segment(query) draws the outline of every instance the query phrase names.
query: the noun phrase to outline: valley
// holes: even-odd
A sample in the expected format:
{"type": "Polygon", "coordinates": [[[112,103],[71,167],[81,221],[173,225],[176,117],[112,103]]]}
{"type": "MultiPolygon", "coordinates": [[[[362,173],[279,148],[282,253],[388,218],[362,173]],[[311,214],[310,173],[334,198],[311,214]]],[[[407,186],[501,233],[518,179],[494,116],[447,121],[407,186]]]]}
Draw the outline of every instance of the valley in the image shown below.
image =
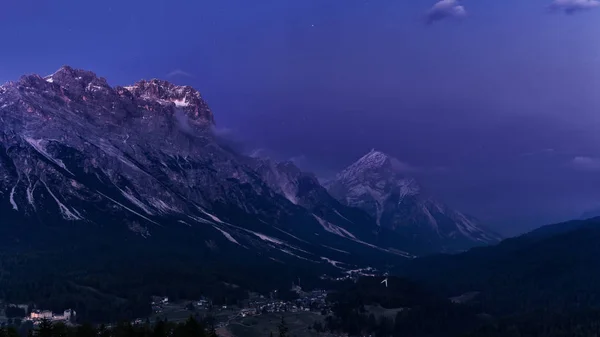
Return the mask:
{"type": "Polygon", "coordinates": [[[559,334],[579,327],[586,332],[596,326],[600,295],[598,267],[598,218],[546,226],[516,238],[504,239],[479,220],[446,205],[416,181],[396,158],[374,148],[324,183],[315,174],[301,170],[294,162],[248,156],[227,147],[214,130],[216,116],[196,89],[156,79],[142,80],[132,85],[113,87],[93,72],[65,66],[50,76],[29,75],[0,86],[0,297],[6,311],[0,322],[21,329],[21,334],[50,323],[78,331],[89,328],[138,329],[142,335],[160,329],[195,329],[197,335],[209,330],[223,337],[266,336],[287,329],[286,336],[481,336],[525,333],[532,326],[559,334]],[[7,314],[25,306],[25,314],[7,314]],[[66,310],[77,314],[65,320],[66,310]]]}

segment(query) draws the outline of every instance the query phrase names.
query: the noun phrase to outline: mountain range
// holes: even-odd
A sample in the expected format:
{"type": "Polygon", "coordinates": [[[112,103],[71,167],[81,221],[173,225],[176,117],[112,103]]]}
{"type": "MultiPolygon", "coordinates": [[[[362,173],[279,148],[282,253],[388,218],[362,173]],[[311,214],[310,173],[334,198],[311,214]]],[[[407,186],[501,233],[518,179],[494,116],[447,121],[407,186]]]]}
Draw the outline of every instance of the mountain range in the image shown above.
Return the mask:
{"type": "Polygon", "coordinates": [[[292,163],[244,156],[220,144],[212,131],[216,118],[198,91],[188,86],[178,86],[162,80],[142,80],[130,86],[112,86],[92,72],[64,66],[50,76],[28,75],[0,86],[0,239],[4,252],[35,248],[56,254],[86,255],[81,252],[94,246],[113,250],[122,259],[129,259],[131,251],[148,251],[161,256],[205,256],[200,264],[211,261],[238,264],[240,260],[267,265],[298,265],[319,273],[393,264],[400,260],[438,252],[456,252],[475,246],[497,243],[501,238],[473,218],[451,209],[423,192],[415,180],[404,175],[396,159],[373,150],[343,171],[326,186],[321,185],[315,175],[302,171],[292,163]]]}

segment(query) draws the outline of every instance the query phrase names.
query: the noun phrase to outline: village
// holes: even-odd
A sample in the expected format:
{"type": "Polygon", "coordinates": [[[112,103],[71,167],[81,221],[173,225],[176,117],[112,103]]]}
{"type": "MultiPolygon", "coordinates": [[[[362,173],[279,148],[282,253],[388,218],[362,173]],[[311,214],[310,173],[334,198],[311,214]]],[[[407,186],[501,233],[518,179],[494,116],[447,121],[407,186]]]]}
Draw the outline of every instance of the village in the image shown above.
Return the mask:
{"type": "MultiPolygon", "coordinates": [[[[316,290],[305,292],[297,285],[291,289],[298,294],[298,298],[293,300],[287,300],[278,299],[277,291],[273,291],[267,296],[251,293],[249,299],[236,306],[231,306],[223,305],[219,306],[213,305],[211,301],[207,298],[202,298],[193,302],[187,302],[171,303],[167,297],[154,297],[152,302],[153,316],[158,319],[162,318],[173,319],[175,314],[183,319],[188,317],[194,312],[202,314],[206,314],[210,313],[220,319],[217,326],[224,326],[233,319],[255,316],[270,313],[276,313],[313,312],[321,314],[325,314],[329,313],[329,308],[326,301],[327,292],[323,290],[316,290]]],[[[132,323],[139,324],[147,320],[139,318],[132,323]]]]}
{"type": "Polygon", "coordinates": [[[54,322],[61,322],[70,325],[74,324],[76,320],[76,312],[71,309],[65,309],[62,313],[58,314],[48,310],[39,310],[34,308],[30,305],[24,304],[9,304],[7,305],[2,305],[2,309],[0,309],[0,326],[9,325],[19,325],[23,323],[31,322],[33,325],[37,325],[44,319],[54,322]]]}

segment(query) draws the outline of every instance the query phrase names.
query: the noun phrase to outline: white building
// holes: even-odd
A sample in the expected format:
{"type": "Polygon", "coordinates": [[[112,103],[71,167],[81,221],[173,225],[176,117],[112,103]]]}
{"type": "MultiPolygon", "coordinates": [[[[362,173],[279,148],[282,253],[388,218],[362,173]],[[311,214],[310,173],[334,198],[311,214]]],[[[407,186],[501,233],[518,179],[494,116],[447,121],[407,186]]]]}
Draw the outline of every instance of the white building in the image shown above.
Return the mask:
{"type": "Polygon", "coordinates": [[[53,311],[45,310],[41,311],[37,310],[31,313],[29,319],[36,321],[38,320],[47,319],[55,321],[69,321],[75,317],[76,312],[70,309],[66,309],[61,315],[56,315],[51,312],[53,311]]]}
{"type": "Polygon", "coordinates": [[[54,320],[58,320],[69,321],[76,315],[76,312],[70,309],[68,309],[64,311],[62,315],[55,315],[51,318],[54,320]]]}
{"type": "Polygon", "coordinates": [[[34,320],[39,319],[50,319],[53,317],[53,313],[51,311],[47,310],[41,311],[37,310],[32,312],[31,311],[30,318],[34,320]]]}

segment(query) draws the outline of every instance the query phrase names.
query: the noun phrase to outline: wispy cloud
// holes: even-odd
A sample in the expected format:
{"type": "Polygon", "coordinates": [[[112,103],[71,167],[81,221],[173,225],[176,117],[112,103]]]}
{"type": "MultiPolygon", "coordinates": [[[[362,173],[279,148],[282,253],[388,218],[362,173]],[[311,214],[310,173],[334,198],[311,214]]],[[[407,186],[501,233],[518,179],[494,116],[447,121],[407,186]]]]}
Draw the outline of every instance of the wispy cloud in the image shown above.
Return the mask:
{"type": "Polygon", "coordinates": [[[549,9],[551,11],[563,11],[567,14],[572,14],[576,12],[588,10],[600,7],[600,1],[596,0],[555,0],[550,4],[549,9]]]}
{"type": "Polygon", "coordinates": [[[395,158],[391,158],[391,163],[393,168],[401,172],[405,172],[406,173],[422,171],[423,170],[405,162],[400,161],[395,158]]]}
{"type": "Polygon", "coordinates": [[[177,124],[177,125],[181,131],[189,135],[194,135],[194,131],[189,122],[189,118],[188,117],[184,111],[180,109],[175,109],[174,117],[176,118],[177,124]]]}
{"type": "Polygon", "coordinates": [[[428,24],[448,18],[462,18],[466,17],[467,13],[465,8],[460,4],[458,0],[440,0],[427,12],[426,17],[426,21],[428,24]]]}
{"type": "Polygon", "coordinates": [[[247,154],[248,156],[254,158],[262,158],[267,156],[267,150],[263,148],[259,148],[251,150],[247,154]]]}
{"type": "Polygon", "coordinates": [[[178,77],[176,76],[185,77],[193,77],[193,75],[180,69],[177,69],[170,72],[165,76],[170,77],[178,77]]]}
{"type": "Polygon", "coordinates": [[[230,137],[234,134],[234,130],[230,128],[224,127],[219,127],[213,126],[212,129],[213,134],[220,137],[230,137]]]}
{"type": "Polygon", "coordinates": [[[574,157],[571,161],[571,165],[575,168],[580,170],[593,171],[599,171],[600,169],[600,158],[595,157],[581,156],[576,156],[578,157],[574,157]]]}

